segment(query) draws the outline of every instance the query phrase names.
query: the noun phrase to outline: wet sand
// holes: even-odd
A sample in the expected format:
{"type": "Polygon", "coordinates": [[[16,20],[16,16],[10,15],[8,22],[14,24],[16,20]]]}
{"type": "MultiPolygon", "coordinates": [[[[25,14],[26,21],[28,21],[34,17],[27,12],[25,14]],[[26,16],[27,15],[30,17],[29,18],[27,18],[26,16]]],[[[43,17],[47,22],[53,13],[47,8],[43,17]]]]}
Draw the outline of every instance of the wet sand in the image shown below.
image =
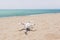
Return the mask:
{"type": "Polygon", "coordinates": [[[0,40],[60,40],[60,13],[56,14],[42,14],[30,16],[20,16],[8,17],[0,18],[0,40]],[[23,22],[24,23],[30,21],[31,21],[31,22],[36,24],[37,25],[33,26],[35,30],[36,29],[37,30],[33,32],[33,31],[28,32],[28,35],[25,35],[24,32],[26,31],[18,31],[24,27],[22,24],[19,23],[23,22]]]}

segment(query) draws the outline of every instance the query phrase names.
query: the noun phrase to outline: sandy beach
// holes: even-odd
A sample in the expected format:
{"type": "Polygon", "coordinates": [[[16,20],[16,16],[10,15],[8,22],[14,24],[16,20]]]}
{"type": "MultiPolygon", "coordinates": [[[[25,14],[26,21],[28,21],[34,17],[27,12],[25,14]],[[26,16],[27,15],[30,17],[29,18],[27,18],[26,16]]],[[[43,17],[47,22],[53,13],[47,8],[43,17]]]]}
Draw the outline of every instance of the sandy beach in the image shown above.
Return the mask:
{"type": "Polygon", "coordinates": [[[53,13],[49,14],[41,14],[29,16],[18,16],[10,17],[6,17],[0,18],[0,40],[60,40],[60,13],[52,14],[53,13]],[[35,30],[36,29],[37,30],[33,32],[33,31],[28,32],[28,35],[26,35],[25,36],[24,31],[18,31],[24,27],[24,26],[19,23],[23,22],[24,23],[29,21],[30,21],[31,21],[31,22],[36,24],[37,25],[33,26],[35,30]]]}

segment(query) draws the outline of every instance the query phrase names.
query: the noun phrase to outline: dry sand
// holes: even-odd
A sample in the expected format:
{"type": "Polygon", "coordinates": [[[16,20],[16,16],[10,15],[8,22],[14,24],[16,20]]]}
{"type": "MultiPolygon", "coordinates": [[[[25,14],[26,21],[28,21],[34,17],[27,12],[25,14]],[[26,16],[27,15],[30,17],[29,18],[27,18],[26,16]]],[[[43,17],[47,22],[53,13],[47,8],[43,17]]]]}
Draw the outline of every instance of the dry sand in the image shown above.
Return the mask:
{"type": "Polygon", "coordinates": [[[20,16],[10,17],[0,18],[0,40],[60,40],[60,14],[59,13],[57,14],[42,14],[31,16],[20,16]],[[24,23],[29,21],[33,21],[31,22],[37,24],[34,26],[34,30],[35,29],[37,30],[33,32],[33,31],[28,32],[28,35],[26,35],[25,36],[24,31],[17,31],[23,28],[24,26],[19,23],[23,22],[24,23]]]}

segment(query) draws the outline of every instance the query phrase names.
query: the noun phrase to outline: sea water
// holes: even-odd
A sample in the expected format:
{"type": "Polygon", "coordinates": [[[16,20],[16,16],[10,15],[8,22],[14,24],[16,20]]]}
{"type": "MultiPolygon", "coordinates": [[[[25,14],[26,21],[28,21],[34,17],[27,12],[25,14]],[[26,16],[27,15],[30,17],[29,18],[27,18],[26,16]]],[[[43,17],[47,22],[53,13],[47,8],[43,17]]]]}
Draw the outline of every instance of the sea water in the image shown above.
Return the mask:
{"type": "Polygon", "coordinates": [[[30,15],[39,14],[52,13],[60,13],[60,9],[0,9],[0,17],[4,17],[13,16],[21,16],[30,15]]]}

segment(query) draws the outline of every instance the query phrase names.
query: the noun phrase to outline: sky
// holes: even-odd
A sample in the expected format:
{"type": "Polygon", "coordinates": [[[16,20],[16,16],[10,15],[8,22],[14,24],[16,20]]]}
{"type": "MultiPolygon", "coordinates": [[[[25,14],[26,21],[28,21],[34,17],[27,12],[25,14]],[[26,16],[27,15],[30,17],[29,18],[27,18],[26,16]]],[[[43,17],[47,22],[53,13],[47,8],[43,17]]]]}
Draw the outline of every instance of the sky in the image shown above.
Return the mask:
{"type": "Polygon", "coordinates": [[[60,0],[0,0],[0,9],[60,9],[60,0]]]}

